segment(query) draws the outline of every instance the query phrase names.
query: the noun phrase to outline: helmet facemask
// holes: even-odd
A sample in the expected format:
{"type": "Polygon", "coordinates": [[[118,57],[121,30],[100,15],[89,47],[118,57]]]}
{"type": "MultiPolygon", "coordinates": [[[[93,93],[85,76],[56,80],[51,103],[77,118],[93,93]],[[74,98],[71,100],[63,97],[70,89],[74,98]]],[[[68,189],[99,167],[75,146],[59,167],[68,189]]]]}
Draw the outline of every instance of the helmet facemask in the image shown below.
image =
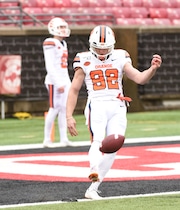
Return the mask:
{"type": "Polygon", "coordinates": [[[108,59],[108,58],[112,53],[113,49],[114,51],[114,46],[104,47],[106,48],[102,47],[100,48],[99,46],[98,48],[93,46],[94,45],[90,45],[90,50],[95,56],[96,57],[100,60],[103,60],[101,61],[108,59]]]}

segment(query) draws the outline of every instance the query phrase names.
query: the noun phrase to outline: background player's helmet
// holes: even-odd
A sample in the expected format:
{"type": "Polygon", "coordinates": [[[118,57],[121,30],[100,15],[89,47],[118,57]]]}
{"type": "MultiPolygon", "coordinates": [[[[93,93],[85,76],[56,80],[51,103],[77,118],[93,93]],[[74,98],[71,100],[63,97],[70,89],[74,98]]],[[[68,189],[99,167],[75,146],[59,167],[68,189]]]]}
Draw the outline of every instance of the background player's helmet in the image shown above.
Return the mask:
{"type": "Polygon", "coordinates": [[[56,18],[51,19],[49,23],[48,24],[48,30],[51,35],[63,37],[69,37],[70,35],[70,30],[68,26],[68,24],[64,19],[56,17],[56,18]]]}
{"type": "Polygon", "coordinates": [[[107,59],[112,52],[114,48],[115,40],[115,38],[114,33],[110,27],[102,25],[98,26],[96,26],[92,31],[89,38],[90,50],[98,59],[102,58],[102,55],[97,54],[96,49],[96,48],[101,49],[108,49],[108,51],[106,55],[103,55],[104,59],[107,59]]]}

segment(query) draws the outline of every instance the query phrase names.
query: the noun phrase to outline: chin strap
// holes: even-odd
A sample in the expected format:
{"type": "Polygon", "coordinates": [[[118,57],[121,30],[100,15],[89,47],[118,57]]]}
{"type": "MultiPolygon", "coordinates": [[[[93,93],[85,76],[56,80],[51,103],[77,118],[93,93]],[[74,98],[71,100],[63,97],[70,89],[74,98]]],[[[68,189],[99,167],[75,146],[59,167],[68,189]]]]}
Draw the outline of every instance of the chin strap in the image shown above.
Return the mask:
{"type": "Polygon", "coordinates": [[[108,56],[104,55],[106,56],[102,55],[103,56],[99,55],[97,56],[99,57],[96,56],[99,60],[104,61],[108,59],[111,54],[107,55],[108,56]]]}
{"type": "Polygon", "coordinates": [[[98,55],[91,50],[91,47],[90,49],[91,53],[98,59],[102,61],[104,61],[108,59],[110,57],[111,53],[107,55],[98,55]]]}

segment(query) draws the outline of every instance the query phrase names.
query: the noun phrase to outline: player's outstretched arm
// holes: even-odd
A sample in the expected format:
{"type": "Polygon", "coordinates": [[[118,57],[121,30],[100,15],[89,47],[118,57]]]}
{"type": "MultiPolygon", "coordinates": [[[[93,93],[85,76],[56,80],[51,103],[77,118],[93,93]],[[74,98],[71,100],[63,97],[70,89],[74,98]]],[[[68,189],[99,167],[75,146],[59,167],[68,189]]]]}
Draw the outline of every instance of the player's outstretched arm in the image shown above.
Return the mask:
{"type": "Polygon", "coordinates": [[[67,103],[66,108],[66,114],[67,124],[68,130],[71,136],[75,136],[79,134],[78,133],[76,129],[76,122],[74,118],[73,117],[73,113],[76,106],[79,93],[81,87],[83,83],[85,75],[84,74],[83,70],[81,68],[77,68],[75,73],[72,82],[68,95],[67,103]]]}
{"type": "Polygon", "coordinates": [[[157,69],[161,66],[162,60],[160,55],[155,54],[152,59],[151,62],[151,66],[147,69],[142,72],[141,72],[135,68],[129,63],[126,63],[124,67],[124,71],[127,77],[136,83],[142,85],[148,82],[155,74],[157,69]]]}

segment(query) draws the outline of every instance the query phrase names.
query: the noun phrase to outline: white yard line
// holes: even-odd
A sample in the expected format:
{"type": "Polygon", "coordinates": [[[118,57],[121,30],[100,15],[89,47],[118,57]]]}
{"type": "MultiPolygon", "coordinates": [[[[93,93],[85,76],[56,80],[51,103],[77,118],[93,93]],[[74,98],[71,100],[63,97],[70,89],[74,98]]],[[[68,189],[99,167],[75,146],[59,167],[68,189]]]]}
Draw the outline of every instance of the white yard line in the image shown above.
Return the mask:
{"type": "MultiPolygon", "coordinates": [[[[133,138],[128,138],[125,140],[125,144],[134,143],[138,143],[155,142],[165,142],[172,141],[172,142],[176,141],[180,141],[180,136],[167,136],[165,137],[155,137],[133,138]]],[[[43,144],[24,144],[20,145],[14,145],[0,146],[0,151],[18,150],[33,149],[43,148],[43,144]]],[[[90,145],[90,141],[82,141],[78,142],[73,142],[73,146],[75,147],[82,146],[88,146],[90,145]]],[[[53,143],[53,147],[59,147],[59,143],[53,143]]]]}

